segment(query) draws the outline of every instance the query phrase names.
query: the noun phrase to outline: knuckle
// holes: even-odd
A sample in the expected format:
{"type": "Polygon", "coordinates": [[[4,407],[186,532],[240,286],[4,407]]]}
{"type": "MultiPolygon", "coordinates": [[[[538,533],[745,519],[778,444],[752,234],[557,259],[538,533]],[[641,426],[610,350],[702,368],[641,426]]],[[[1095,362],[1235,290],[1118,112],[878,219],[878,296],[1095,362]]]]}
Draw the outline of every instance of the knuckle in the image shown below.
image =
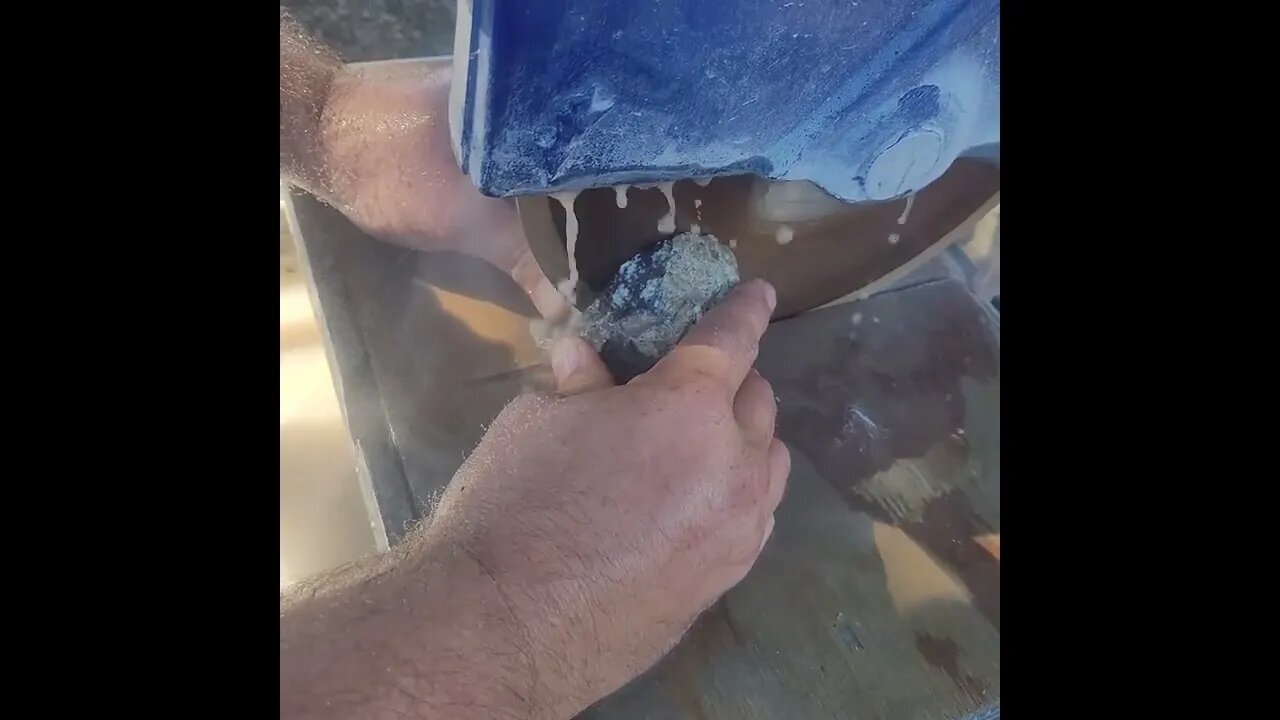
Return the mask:
{"type": "Polygon", "coordinates": [[[724,382],[716,375],[699,369],[691,373],[680,395],[683,401],[700,408],[713,404],[724,404],[724,382]]]}
{"type": "Polygon", "coordinates": [[[737,533],[736,539],[728,549],[728,562],[739,571],[734,584],[743,577],[755,562],[761,549],[761,544],[754,531],[745,531],[737,533]]]}
{"type": "Polygon", "coordinates": [[[763,398],[767,400],[768,404],[776,407],[776,399],[774,390],[772,384],[765,378],[757,373],[755,377],[760,389],[760,393],[763,398]]]}
{"type": "Polygon", "coordinates": [[[678,384],[670,389],[670,402],[681,420],[699,428],[718,424],[733,413],[730,400],[725,390],[725,383],[721,376],[704,368],[691,368],[678,384]]]}
{"type": "Polygon", "coordinates": [[[744,513],[749,513],[762,507],[768,493],[769,485],[769,474],[766,467],[762,467],[760,463],[752,463],[741,468],[734,474],[729,490],[729,499],[733,508],[744,513]]]}

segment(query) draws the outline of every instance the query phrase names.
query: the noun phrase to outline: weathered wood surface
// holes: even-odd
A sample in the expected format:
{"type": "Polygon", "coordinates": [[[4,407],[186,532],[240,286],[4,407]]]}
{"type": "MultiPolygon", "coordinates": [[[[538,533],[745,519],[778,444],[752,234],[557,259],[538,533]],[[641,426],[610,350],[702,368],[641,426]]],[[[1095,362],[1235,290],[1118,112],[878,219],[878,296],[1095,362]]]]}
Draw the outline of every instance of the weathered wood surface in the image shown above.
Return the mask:
{"type": "MultiPolygon", "coordinates": [[[[654,669],[584,715],[590,718],[891,718],[961,718],[999,705],[999,325],[957,283],[919,272],[913,280],[865,300],[823,309],[771,325],[758,364],[780,397],[779,433],[793,450],[793,472],[772,539],[749,577],[702,617],[678,648],[654,669]]],[[[392,543],[422,515],[504,404],[521,391],[549,387],[549,371],[527,328],[533,309],[505,275],[456,255],[420,253],[377,242],[313,199],[296,193],[292,199],[305,268],[311,281],[337,384],[374,514],[392,543]]]]}

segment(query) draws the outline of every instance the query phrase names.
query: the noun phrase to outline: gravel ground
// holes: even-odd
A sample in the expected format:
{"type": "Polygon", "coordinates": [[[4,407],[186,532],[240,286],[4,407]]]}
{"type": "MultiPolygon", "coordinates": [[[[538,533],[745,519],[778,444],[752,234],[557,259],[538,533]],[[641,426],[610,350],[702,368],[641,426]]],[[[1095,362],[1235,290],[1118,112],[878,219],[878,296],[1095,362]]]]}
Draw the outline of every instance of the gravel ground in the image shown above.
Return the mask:
{"type": "Polygon", "coordinates": [[[315,36],[339,52],[345,61],[354,62],[451,54],[456,10],[456,0],[283,0],[282,4],[315,36]]]}

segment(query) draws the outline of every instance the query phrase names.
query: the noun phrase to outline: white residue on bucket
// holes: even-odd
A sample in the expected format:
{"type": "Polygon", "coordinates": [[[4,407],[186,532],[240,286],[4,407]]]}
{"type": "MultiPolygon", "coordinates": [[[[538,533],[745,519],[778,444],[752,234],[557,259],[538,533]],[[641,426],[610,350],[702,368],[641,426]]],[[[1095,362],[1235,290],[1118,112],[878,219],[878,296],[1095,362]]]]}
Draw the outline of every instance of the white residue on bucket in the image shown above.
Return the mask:
{"type": "Polygon", "coordinates": [[[615,103],[613,96],[607,91],[599,87],[594,87],[589,112],[602,112],[613,107],[615,103]]]}
{"type": "Polygon", "coordinates": [[[623,185],[615,186],[616,202],[618,209],[625,209],[628,204],[628,199],[627,195],[630,185],[623,185]]]}
{"type": "Polygon", "coordinates": [[[554,193],[551,195],[563,206],[565,213],[566,250],[569,267],[569,277],[558,285],[560,292],[569,298],[571,304],[576,303],[576,292],[579,274],[576,256],[576,247],[578,236],[578,221],[574,207],[578,191],[554,193]]]}
{"type": "Polygon", "coordinates": [[[897,221],[898,225],[904,225],[908,218],[914,202],[915,196],[915,192],[908,194],[904,209],[897,221]]]}
{"type": "Polygon", "coordinates": [[[780,225],[777,229],[775,236],[776,242],[781,245],[785,245],[791,242],[794,237],[794,231],[789,225],[780,225]]]}
{"type": "Polygon", "coordinates": [[[657,230],[662,233],[671,233],[675,231],[675,216],[676,208],[673,196],[673,182],[667,182],[663,183],[658,183],[657,186],[667,200],[669,208],[667,214],[660,218],[657,225],[657,230]]]}

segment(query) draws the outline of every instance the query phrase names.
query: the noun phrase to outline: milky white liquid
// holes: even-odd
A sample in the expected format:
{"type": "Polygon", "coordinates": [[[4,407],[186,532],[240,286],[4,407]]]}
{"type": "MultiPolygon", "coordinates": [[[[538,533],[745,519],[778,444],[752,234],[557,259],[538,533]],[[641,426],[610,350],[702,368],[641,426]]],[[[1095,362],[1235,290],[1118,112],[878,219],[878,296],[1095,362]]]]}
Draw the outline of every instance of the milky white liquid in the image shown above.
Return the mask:
{"type": "Polygon", "coordinates": [[[560,292],[570,299],[571,304],[576,302],[576,294],[579,274],[576,256],[576,247],[578,236],[578,221],[574,207],[578,191],[570,191],[551,194],[564,207],[566,218],[566,249],[569,266],[569,277],[558,285],[560,292]]]}
{"type": "Polygon", "coordinates": [[[657,230],[662,233],[672,233],[675,229],[675,212],[676,208],[673,196],[673,182],[658,183],[657,186],[667,200],[669,208],[667,214],[660,218],[657,225],[657,230]]]}

